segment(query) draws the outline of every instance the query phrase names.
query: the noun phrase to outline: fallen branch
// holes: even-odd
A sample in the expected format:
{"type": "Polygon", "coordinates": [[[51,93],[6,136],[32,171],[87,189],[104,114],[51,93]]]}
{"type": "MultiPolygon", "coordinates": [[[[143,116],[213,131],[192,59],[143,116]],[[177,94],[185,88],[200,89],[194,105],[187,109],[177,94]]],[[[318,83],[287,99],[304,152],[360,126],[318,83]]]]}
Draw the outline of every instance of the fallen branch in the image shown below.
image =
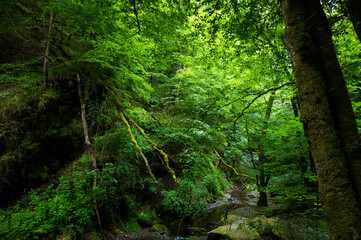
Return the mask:
{"type": "Polygon", "coordinates": [[[242,176],[247,177],[252,179],[256,179],[255,178],[245,174],[241,174],[236,171],[232,166],[226,163],[217,151],[216,149],[212,148],[212,149],[215,153],[221,162],[226,166],[232,169],[237,176],[242,176]]]}
{"type": "Polygon", "coordinates": [[[178,179],[177,179],[174,171],[169,165],[169,159],[166,153],[162,150],[158,148],[154,142],[150,139],[148,137],[145,133],[144,129],[143,129],[136,124],[129,116],[125,115],[125,116],[129,121],[141,134],[147,141],[151,147],[159,153],[163,158],[166,166],[166,170],[170,173],[175,183],[177,184],[179,183],[178,179]]]}
{"type": "Polygon", "coordinates": [[[134,146],[137,151],[142,157],[144,161],[150,175],[154,182],[157,183],[157,181],[153,173],[152,172],[150,167],[148,161],[145,156],[134,137],[131,131],[131,130],[130,126],[123,113],[121,113],[120,116],[121,120],[123,121],[126,126],[128,133],[130,137],[131,141],[134,145],[134,146]]]}

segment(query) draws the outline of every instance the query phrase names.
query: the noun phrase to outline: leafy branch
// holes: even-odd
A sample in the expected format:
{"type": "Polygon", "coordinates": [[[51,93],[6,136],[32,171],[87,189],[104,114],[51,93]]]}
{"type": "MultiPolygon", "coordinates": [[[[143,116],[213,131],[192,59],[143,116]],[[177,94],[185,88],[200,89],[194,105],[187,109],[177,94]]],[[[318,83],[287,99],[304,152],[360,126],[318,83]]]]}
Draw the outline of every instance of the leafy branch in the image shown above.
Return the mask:
{"type": "Polygon", "coordinates": [[[257,99],[266,94],[272,91],[275,91],[280,89],[288,85],[291,85],[297,83],[295,82],[289,82],[287,83],[286,83],[278,87],[272,88],[269,89],[259,94],[254,98],[253,98],[251,102],[249,102],[247,106],[243,109],[240,115],[236,118],[234,122],[234,127],[236,123],[242,116],[243,116],[245,112],[257,99]]]}

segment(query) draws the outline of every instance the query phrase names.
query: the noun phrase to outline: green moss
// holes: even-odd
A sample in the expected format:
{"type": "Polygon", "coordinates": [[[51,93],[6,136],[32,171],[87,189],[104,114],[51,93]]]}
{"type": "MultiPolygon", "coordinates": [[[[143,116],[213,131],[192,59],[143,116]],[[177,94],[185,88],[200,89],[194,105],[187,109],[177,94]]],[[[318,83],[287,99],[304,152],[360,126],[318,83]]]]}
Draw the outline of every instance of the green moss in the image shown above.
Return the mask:
{"type": "Polygon", "coordinates": [[[130,220],[124,223],[125,230],[124,228],[124,230],[128,232],[135,232],[140,229],[141,229],[141,227],[138,223],[136,218],[130,218],[130,220]]]}
{"type": "Polygon", "coordinates": [[[164,225],[160,224],[157,224],[153,225],[150,229],[150,231],[155,232],[164,233],[166,233],[170,232],[168,228],[164,225]]]}
{"type": "Polygon", "coordinates": [[[137,141],[135,139],[131,131],[131,130],[130,126],[128,122],[125,118],[123,113],[120,114],[121,119],[124,123],[125,124],[129,135],[132,143],[133,143],[135,147],[138,152],[142,152],[142,151],[138,145],[137,141]]]}
{"type": "Polygon", "coordinates": [[[138,147],[134,138],[131,133],[129,124],[126,119],[127,118],[129,119],[129,123],[130,122],[139,130],[142,135],[150,145],[162,155],[166,166],[167,171],[169,172],[176,183],[179,184],[179,182],[173,170],[169,165],[169,160],[167,154],[163,151],[157,148],[155,143],[150,139],[146,136],[144,129],[143,129],[139,126],[128,116],[124,116],[124,114],[121,114],[122,121],[127,125],[128,132],[131,136],[132,140],[133,143],[137,145],[136,148],[138,147]]]}
{"type": "Polygon", "coordinates": [[[154,175],[151,170],[148,163],[143,154],[142,151],[134,137],[131,131],[131,130],[130,126],[123,113],[121,113],[120,116],[122,121],[123,121],[127,128],[128,133],[130,137],[131,141],[134,145],[136,149],[142,156],[148,169],[150,175],[154,181],[156,184],[157,182],[157,180],[156,180],[154,175]]]}
{"type": "Polygon", "coordinates": [[[236,221],[234,223],[217,228],[209,232],[208,233],[208,239],[230,239],[234,240],[243,239],[257,239],[259,238],[259,234],[255,230],[250,228],[246,225],[243,225],[240,229],[238,226],[243,223],[241,222],[243,221],[236,221]]]}

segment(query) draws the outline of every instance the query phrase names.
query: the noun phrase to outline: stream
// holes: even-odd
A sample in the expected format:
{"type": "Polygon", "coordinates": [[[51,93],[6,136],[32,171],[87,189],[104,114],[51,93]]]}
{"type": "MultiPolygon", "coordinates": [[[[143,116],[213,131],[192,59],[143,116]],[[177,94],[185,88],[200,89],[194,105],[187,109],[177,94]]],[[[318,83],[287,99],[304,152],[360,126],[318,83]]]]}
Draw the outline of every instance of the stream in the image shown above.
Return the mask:
{"type": "Polygon", "coordinates": [[[207,239],[207,232],[208,232],[220,226],[220,222],[225,219],[226,219],[228,214],[232,212],[236,212],[244,216],[252,216],[257,214],[255,208],[257,204],[259,194],[256,190],[248,193],[244,192],[244,189],[232,188],[225,196],[208,205],[206,213],[204,215],[194,218],[191,222],[185,223],[178,232],[173,230],[173,239],[185,239],[190,236],[195,236],[200,237],[196,239],[207,239]],[[175,235],[178,237],[174,238],[174,236],[175,235]]]}
{"type": "Polygon", "coordinates": [[[232,188],[225,196],[212,203],[208,204],[206,213],[202,216],[197,217],[188,222],[182,222],[178,229],[175,225],[168,221],[169,224],[165,223],[172,232],[171,234],[162,234],[150,232],[146,229],[143,229],[135,233],[120,235],[112,239],[115,240],[123,239],[146,240],[151,240],[156,239],[169,240],[171,239],[176,240],[187,239],[191,236],[198,237],[194,239],[200,240],[207,239],[207,232],[208,232],[220,226],[220,222],[222,222],[222,218],[226,219],[228,214],[233,213],[244,216],[249,217],[257,215],[257,211],[256,210],[259,193],[256,191],[245,193],[244,189],[232,188]]]}
{"type": "MultiPolygon", "coordinates": [[[[246,224],[252,224],[253,218],[257,223],[264,222],[261,224],[271,224],[272,228],[264,228],[262,234],[268,239],[285,239],[283,234],[287,234],[287,239],[332,239],[325,222],[321,219],[306,217],[295,216],[284,221],[278,221],[277,218],[268,218],[261,214],[261,210],[257,205],[259,193],[257,191],[245,192],[244,189],[232,188],[225,196],[212,203],[208,204],[206,213],[191,220],[179,222],[180,220],[162,219],[161,223],[166,225],[170,233],[165,233],[151,232],[147,227],[133,233],[124,233],[118,234],[111,240],[119,240],[123,239],[134,240],[182,240],[191,237],[195,240],[207,240],[209,237],[213,239],[219,239],[217,234],[224,234],[221,232],[224,227],[231,229],[233,224],[237,233],[227,230],[233,234],[242,234],[243,239],[264,239],[259,237],[258,232],[253,232],[247,227],[243,227],[238,230],[239,224],[241,224],[236,222],[245,219],[252,222],[246,224]],[[239,217],[239,219],[233,223],[229,221],[233,217],[239,217]]],[[[269,202],[269,207],[281,210],[282,206],[269,202]]]]}

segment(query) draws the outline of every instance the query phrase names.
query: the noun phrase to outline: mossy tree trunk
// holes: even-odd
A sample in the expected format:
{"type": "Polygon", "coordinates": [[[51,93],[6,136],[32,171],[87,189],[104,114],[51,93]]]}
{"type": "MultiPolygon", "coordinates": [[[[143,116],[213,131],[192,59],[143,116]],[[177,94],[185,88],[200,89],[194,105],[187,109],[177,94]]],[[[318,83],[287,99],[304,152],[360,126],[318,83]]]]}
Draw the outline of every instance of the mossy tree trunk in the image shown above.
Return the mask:
{"type": "Polygon", "coordinates": [[[359,0],[347,0],[346,2],[348,7],[348,11],[355,30],[360,41],[361,41],[361,1],[359,0]]]}
{"type": "MultiPolygon", "coordinates": [[[[314,167],[312,166],[313,164],[312,158],[310,153],[309,152],[310,157],[310,161],[307,161],[307,158],[304,156],[302,154],[299,158],[299,166],[302,173],[305,186],[308,187],[313,190],[314,189],[316,189],[317,185],[317,183],[313,182],[312,183],[308,177],[306,177],[307,172],[310,168],[311,171],[314,167]]],[[[293,110],[295,118],[298,119],[299,117],[299,102],[298,97],[295,97],[291,99],[291,103],[293,110]]],[[[301,135],[301,131],[297,131],[297,136],[300,137],[301,135]]]]}
{"type": "Polygon", "coordinates": [[[339,137],[342,148],[346,158],[346,162],[350,173],[350,179],[354,189],[359,206],[361,206],[361,149],[360,138],[358,133],[357,126],[353,110],[344,78],[338,61],[332,40],[332,36],[330,26],[321,6],[318,1],[308,0],[305,3],[305,7],[309,16],[307,24],[313,41],[316,52],[315,53],[318,57],[320,66],[319,68],[326,85],[329,103],[332,116],[334,123],[335,129],[339,137]]]}
{"type": "MultiPolygon", "coordinates": [[[[327,37],[331,37],[331,33],[326,29],[326,19],[319,1],[307,0],[282,0],[281,3],[286,29],[284,40],[291,56],[295,70],[296,83],[300,100],[301,118],[315,163],[319,185],[320,199],[323,205],[324,215],[332,235],[333,239],[361,239],[361,213],[349,173],[347,161],[347,153],[344,148],[344,140],[340,133],[341,129],[346,126],[340,123],[341,116],[335,116],[340,113],[340,109],[336,110],[334,104],[337,95],[343,103],[350,104],[345,84],[341,75],[334,76],[331,81],[330,74],[337,74],[334,68],[338,68],[337,58],[333,53],[325,51],[334,51],[332,43],[327,37]],[[338,84],[337,93],[330,94],[331,88],[332,84],[338,84]],[[326,59],[326,56],[331,57],[336,59],[326,59]]],[[[353,122],[349,112],[344,117],[348,123],[353,122]]]]}

